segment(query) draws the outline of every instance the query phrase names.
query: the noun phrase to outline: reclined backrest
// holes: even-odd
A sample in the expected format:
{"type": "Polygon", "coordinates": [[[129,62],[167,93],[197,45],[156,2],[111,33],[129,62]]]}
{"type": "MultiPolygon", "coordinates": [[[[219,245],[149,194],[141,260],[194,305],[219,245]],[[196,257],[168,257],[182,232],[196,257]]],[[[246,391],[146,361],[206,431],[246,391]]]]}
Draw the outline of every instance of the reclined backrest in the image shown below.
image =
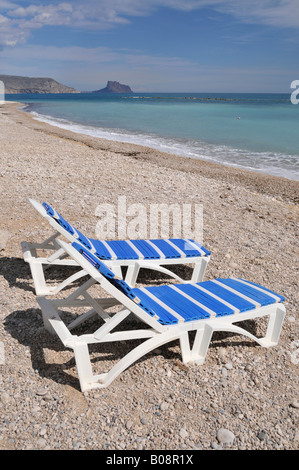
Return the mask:
{"type": "Polygon", "coordinates": [[[140,300],[133,291],[133,290],[124,280],[120,279],[108,268],[104,262],[83,247],[78,243],[75,242],[71,244],[77,251],[97,269],[108,281],[128,297],[136,303],[151,316],[156,316],[156,313],[149,308],[145,303],[140,301],[140,300]]]}
{"type": "Polygon", "coordinates": [[[75,238],[74,239],[78,240],[91,251],[92,247],[89,242],[87,238],[78,230],[69,223],[55,210],[48,204],[44,202],[43,204],[42,204],[46,211],[49,216],[50,216],[71,235],[75,238]]]}
{"type": "Polygon", "coordinates": [[[67,233],[63,234],[71,241],[78,241],[89,250],[98,257],[103,260],[118,259],[126,260],[139,259],[174,259],[183,258],[187,260],[189,258],[208,257],[212,254],[204,246],[191,239],[177,238],[142,240],[95,240],[84,235],[75,227],[65,220],[63,216],[48,204],[44,202],[42,206],[46,213],[53,221],[61,226],[67,233]]]}

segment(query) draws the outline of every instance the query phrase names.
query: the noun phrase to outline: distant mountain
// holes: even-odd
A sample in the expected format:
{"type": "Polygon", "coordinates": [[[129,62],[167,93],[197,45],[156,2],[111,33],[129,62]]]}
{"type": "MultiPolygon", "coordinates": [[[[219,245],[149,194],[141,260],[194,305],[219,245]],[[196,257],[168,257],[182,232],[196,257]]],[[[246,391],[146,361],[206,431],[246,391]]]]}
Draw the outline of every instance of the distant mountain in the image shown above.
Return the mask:
{"type": "Polygon", "coordinates": [[[106,87],[102,89],[94,91],[93,93],[133,93],[133,92],[129,86],[127,85],[120,84],[119,82],[115,81],[108,81],[106,87]]]}
{"type": "Polygon", "coordinates": [[[79,93],[81,92],[75,89],[61,84],[55,80],[51,78],[40,78],[28,77],[5,75],[0,75],[0,80],[4,83],[5,87],[5,94],[19,94],[36,93],[43,94],[52,93],[56,94],[63,93],[79,93]]]}

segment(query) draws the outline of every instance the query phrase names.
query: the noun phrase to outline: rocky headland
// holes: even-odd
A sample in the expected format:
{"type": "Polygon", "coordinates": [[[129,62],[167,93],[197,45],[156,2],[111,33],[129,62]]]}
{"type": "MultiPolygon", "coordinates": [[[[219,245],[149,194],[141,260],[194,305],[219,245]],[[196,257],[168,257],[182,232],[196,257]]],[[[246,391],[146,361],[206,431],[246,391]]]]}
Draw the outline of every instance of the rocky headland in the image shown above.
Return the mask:
{"type": "Polygon", "coordinates": [[[80,91],[70,87],[64,85],[51,78],[25,77],[20,76],[4,75],[0,75],[0,81],[4,82],[5,90],[5,94],[34,94],[36,93],[41,94],[54,93],[52,94],[65,93],[80,93],[80,91]]]}
{"type": "Polygon", "coordinates": [[[108,81],[106,87],[102,89],[94,91],[94,93],[133,93],[133,92],[130,87],[130,86],[122,84],[116,81],[108,81]]]}

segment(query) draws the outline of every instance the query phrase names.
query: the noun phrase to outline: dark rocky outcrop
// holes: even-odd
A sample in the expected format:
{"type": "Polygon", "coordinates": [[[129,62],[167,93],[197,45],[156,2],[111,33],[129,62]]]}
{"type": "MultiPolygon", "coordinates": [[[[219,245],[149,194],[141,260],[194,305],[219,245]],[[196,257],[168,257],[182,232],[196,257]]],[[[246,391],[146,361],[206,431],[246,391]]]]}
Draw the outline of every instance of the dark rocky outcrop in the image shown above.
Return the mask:
{"type": "Polygon", "coordinates": [[[134,93],[128,85],[120,84],[119,82],[115,81],[108,81],[106,87],[102,89],[94,91],[94,93],[134,93]]]}

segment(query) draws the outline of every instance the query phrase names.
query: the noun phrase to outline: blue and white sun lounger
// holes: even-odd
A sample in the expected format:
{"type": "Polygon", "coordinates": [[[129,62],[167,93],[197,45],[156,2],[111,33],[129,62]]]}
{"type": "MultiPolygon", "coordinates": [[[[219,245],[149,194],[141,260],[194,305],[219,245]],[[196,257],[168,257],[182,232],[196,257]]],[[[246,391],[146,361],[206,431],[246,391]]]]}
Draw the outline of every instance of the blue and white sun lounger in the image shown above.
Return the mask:
{"type": "Polygon", "coordinates": [[[68,285],[82,277],[82,271],[77,272],[55,287],[46,284],[45,275],[45,268],[52,266],[79,266],[75,260],[69,258],[64,250],[57,242],[61,235],[71,243],[76,242],[80,244],[94,255],[105,262],[118,276],[122,278],[122,267],[127,267],[126,282],[131,286],[135,285],[139,272],[141,268],[156,270],[172,277],[181,282],[186,282],[164,266],[183,264],[194,264],[191,281],[197,282],[202,280],[208,263],[210,259],[210,252],[199,243],[190,239],[173,239],[133,240],[114,240],[110,241],[88,238],[68,222],[56,211],[49,205],[45,203],[41,204],[34,200],[29,199],[34,208],[45,218],[54,229],[55,233],[42,243],[34,243],[22,242],[22,248],[24,260],[29,263],[37,295],[48,295],[55,294],[68,285]],[[54,253],[47,257],[37,256],[37,250],[49,250],[54,253]]]}
{"type": "Polygon", "coordinates": [[[70,257],[74,259],[91,278],[63,300],[38,296],[37,300],[41,308],[45,327],[52,333],[56,333],[65,347],[73,349],[80,383],[81,391],[108,386],[117,376],[143,356],[166,343],[179,340],[183,363],[202,364],[205,359],[212,335],[214,331],[225,331],[243,335],[266,347],[274,346],[278,342],[285,313],[284,301],[283,297],[261,286],[242,279],[218,279],[194,283],[132,288],[124,280],[120,279],[110,270],[108,266],[80,244],[68,244],[58,239],[60,245],[70,257]],[[90,360],[89,345],[123,341],[139,340],[137,345],[106,372],[99,374],[94,374],[95,357],[90,360]],[[269,316],[267,331],[264,337],[259,338],[234,323],[269,316]],[[76,336],[70,331],[94,315],[98,316],[100,324],[96,326],[94,321],[87,324],[94,331],[76,336]],[[63,311],[75,307],[80,308],[80,313],[68,326],[63,320],[63,311]],[[93,286],[92,293],[98,284],[111,297],[97,299],[87,291],[93,286]],[[133,322],[136,329],[122,329],[121,324],[130,314],[141,321],[133,322]],[[193,330],[195,337],[191,347],[189,335],[193,330]],[[113,306],[114,314],[108,311],[113,306]]]}

